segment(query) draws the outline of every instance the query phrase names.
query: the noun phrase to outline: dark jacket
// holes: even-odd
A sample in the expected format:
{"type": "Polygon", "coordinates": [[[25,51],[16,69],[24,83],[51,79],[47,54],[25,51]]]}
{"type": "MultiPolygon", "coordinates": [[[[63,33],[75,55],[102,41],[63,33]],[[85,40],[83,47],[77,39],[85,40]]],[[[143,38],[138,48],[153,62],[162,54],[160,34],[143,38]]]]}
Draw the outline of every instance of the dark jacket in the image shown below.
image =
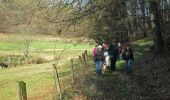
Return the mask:
{"type": "Polygon", "coordinates": [[[113,57],[114,53],[115,47],[112,43],[111,45],[110,43],[108,51],[109,52],[109,56],[112,57],[113,57]]]}
{"type": "Polygon", "coordinates": [[[125,49],[124,50],[123,54],[122,55],[123,60],[129,60],[130,59],[134,61],[133,52],[133,51],[130,47],[129,50],[125,49]]]}
{"type": "Polygon", "coordinates": [[[110,57],[117,60],[119,56],[119,49],[117,48],[118,47],[112,44],[109,46],[109,51],[108,49],[109,55],[110,57]]]}
{"type": "Polygon", "coordinates": [[[104,60],[104,52],[103,51],[99,51],[97,50],[95,57],[94,55],[94,60],[104,60]]]}

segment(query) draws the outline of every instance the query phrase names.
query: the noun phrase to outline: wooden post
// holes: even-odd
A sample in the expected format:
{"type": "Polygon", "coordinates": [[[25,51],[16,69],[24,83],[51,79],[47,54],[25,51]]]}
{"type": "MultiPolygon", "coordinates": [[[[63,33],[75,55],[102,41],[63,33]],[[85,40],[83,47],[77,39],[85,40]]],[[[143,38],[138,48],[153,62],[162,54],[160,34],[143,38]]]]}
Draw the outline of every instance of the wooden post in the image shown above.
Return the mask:
{"type": "Polygon", "coordinates": [[[11,64],[11,59],[9,55],[8,57],[8,66],[12,65],[11,64]]]}
{"type": "Polygon", "coordinates": [[[86,49],[84,53],[85,53],[85,56],[87,62],[88,60],[88,53],[86,49]]]}
{"type": "Polygon", "coordinates": [[[74,70],[73,66],[74,68],[73,63],[73,59],[71,59],[71,67],[72,79],[73,86],[75,82],[74,74],[74,70]]]}
{"type": "Polygon", "coordinates": [[[21,63],[21,58],[19,56],[18,61],[18,65],[22,64],[21,63]]]}
{"type": "Polygon", "coordinates": [[[55,85],[58,96],[59,94],[60,100],[62,100],[61,86],[60,83],[58,72],[55,64],[53,64],[54,74],[55,85]]]}
{"type": "Polygon", "coordinates": [[[83,64],[81,56],[79,56],[80,64],[81,64],[81,68],[83,68],[83,64]]]}
{"type": "Polygon", "coordinates": [[[85,76],[85,69],[83,65],[82,57],[80,55],[79,58],[81,65],[83,77],[85,76]]]}
{"type": "Polygon", "coordinates": [[[83,60],[85,65],[86,65],[86,62],[85,55],[86,54],[82,53],[83,60]]]}
{"type": "Polygon", "coordinates": [[[18,84],[18,100],[27,100],[27,94],[26,87],[26,83],[23,81],[19,81],[18,84]]]}

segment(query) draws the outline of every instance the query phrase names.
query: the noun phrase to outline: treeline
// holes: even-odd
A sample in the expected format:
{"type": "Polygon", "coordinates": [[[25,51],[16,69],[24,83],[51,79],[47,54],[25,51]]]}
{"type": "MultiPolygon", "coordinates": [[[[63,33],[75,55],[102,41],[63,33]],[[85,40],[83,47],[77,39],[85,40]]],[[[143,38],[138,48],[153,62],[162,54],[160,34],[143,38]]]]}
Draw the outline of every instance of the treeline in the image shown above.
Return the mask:
{"type": "Polygon", "coordinates": [[[118,42],[124,42],[129,41],[133,38],[140,38],[149,36],[153,37],[154,43],[154,47],[157,52],[162,51],[167,51],[170,44],[170,0],[0,0],[0,32],[7,33],[25,33],[48,34],[59,35],[63,33],[68,33],[72,35],[75,34],[79,36],[85,35],[96,40],[104,41],[109,39],[107,38],[111,38],[118,42]]]}

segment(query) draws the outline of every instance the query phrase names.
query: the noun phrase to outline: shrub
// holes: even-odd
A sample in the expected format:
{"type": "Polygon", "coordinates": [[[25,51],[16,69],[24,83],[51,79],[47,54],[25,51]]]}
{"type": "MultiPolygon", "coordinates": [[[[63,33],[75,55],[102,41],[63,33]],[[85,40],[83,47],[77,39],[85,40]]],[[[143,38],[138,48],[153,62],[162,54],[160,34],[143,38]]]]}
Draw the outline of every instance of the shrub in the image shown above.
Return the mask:
{"type": "Polygon", "coordinates": [[[42,57],[38,57],[40,56],[36,57],[32,57],[30,59],[29,57],[28,64],[40,64],[50,62],[48,60],[42,57]]]}

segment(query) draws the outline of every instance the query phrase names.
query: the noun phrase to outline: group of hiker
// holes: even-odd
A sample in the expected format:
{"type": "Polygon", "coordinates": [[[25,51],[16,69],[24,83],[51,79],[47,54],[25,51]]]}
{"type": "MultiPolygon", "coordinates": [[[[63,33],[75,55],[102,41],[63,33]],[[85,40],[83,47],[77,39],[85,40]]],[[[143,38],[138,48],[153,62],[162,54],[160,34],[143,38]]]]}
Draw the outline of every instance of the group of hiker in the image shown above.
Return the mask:
{"type": "Polygon", "coordinates": [[[95,49],[94,47],[92,51],[94,62],[96,67],[96,71],[97,75],[101,75],[102,73],[102,69],[103,65],[107,66],[107,68],[109,68],[111,72],[114,72],[116,69],[116,63],[118,59],[120,59],[124,61],[125,61],[124,68],[125,71],[129,73],[130,72],[132,71],[133,62],[134,60],[133,55],[133,51],[130,47],[130,44],[126,44],[125,47],[122,47],[120,43],[111,42],[111,43],[104,42],[102,45],[97,44],[95,47],[95,49]]]}

